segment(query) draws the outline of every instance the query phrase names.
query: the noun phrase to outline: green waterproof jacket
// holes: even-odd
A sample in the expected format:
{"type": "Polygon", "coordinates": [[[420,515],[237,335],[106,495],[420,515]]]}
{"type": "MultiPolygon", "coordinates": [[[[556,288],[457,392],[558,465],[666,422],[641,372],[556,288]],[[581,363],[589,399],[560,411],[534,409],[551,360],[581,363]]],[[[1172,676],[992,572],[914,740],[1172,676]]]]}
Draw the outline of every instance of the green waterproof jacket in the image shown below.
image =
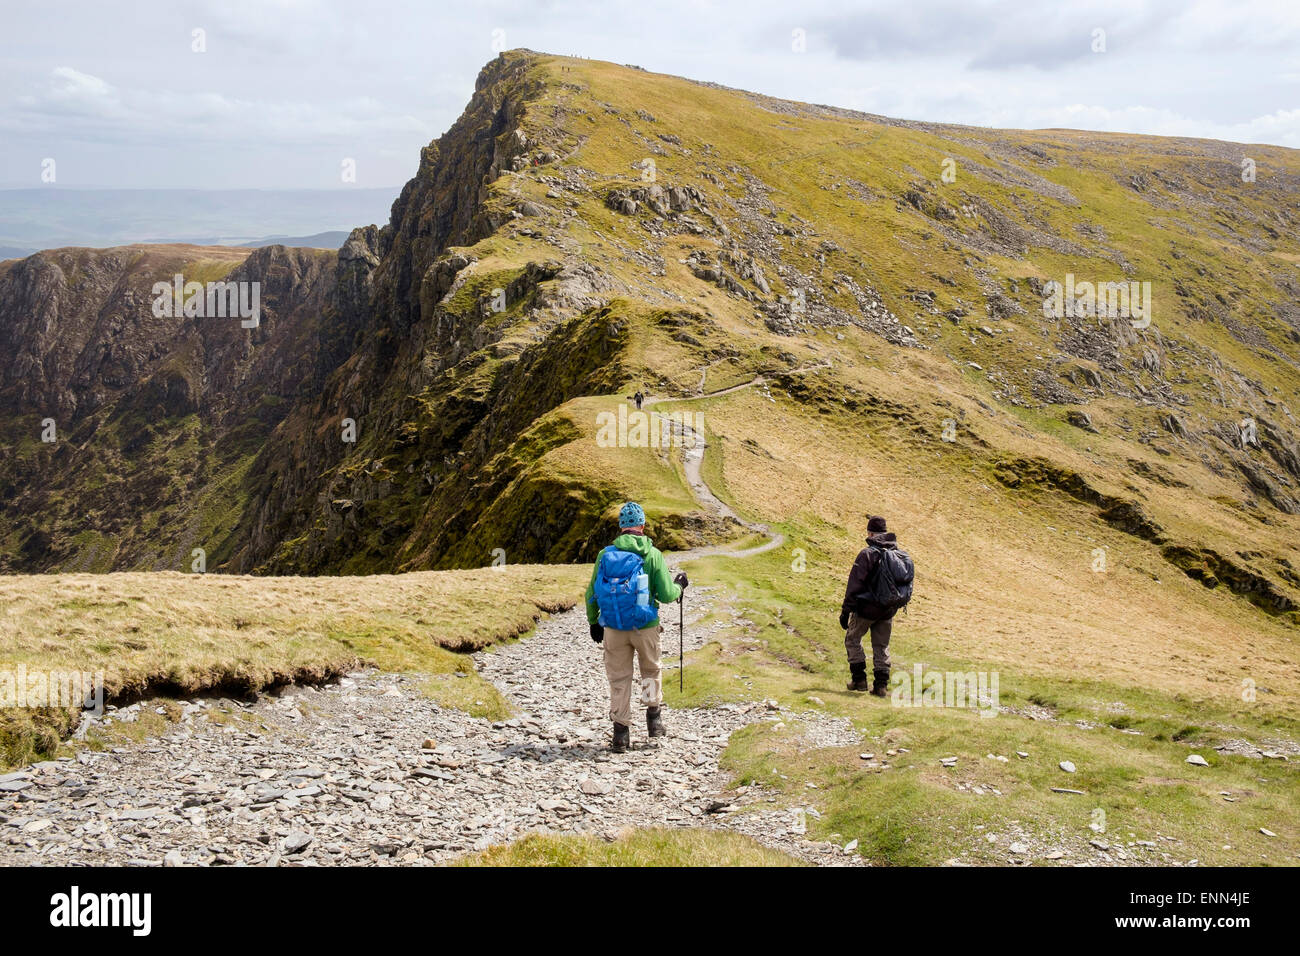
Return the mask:
{"type": "MultiPolygon", "coordinates": [[[[643,571],[649,576],[649,591],[652,604],[657,610],[659,603],[673,603],[679,598],[682,589],[672,581],[662,554],[647,536],[623,532],[612,543],[614,548],[640,555],[643,560],[643,571]]],[[[586,591],[586,611],[589,624],[595,624],[599,616],[599,610],[595,598],[595,580],[599,561],[593,567],[592,576],[586,591]]],[[[655,619],[647,627],[659,625],[657,612],[655,619]]]]}

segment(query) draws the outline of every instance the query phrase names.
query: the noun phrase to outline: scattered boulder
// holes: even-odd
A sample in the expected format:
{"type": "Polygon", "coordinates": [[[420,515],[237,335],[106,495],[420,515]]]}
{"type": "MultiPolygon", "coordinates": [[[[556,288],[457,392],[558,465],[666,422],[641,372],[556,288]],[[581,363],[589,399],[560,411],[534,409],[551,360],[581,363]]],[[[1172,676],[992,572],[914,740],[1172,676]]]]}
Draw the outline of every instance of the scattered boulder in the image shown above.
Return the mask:
{"type": "Polygon", "coordinates": [[[1080,409],[1072,409],[1067,412],[1066,418],[1068,423],[1079,429],[1093,433],[1098,433],[1098,429],[1094,425],[1088,413],[1080,409]]]}

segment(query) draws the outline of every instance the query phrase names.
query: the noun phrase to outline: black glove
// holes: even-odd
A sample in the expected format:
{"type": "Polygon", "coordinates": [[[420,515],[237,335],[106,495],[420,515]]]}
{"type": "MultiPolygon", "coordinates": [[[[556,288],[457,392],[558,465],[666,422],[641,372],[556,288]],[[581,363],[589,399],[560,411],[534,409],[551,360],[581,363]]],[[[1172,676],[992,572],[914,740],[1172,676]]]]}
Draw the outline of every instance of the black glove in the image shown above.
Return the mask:
{"type": "Polygon", "coordinates": [[[603,642],[603,626],[598,623],[590,623],[590,634],[593,641],[599,644],[603,642]]]}
{"type": "Polygon", "coordinates": [[[678,572],[673,579],[675,584],[684,589],[689,586],[689,581],[686,574],[683,572],[678,572]]]}
{"type": "Polygon", "coordinates": [[[847,630],[849,625],[849,611],[845,610],[842,610],[839,619],[839,625],[842,630],[847,630]]]}

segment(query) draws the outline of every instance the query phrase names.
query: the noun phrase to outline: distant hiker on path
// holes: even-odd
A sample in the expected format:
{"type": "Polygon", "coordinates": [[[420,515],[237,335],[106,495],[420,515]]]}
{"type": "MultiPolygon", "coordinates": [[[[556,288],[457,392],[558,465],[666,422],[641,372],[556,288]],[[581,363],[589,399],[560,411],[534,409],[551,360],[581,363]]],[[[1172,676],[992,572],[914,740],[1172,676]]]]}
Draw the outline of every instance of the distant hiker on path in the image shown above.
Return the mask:
{"type": "Polygon", "coordinates": [[[839,621],[840,627],[846,631],[845,642],[851,678],[847,688],[854,691],[868,691],[865,653],[861,642],[869,632],[873,656],[874,685],[869,688],[872,695],[886,697],[891,667],[889,649],[894,614],[911,599],[914,570],[911,558],[897,546],[895,534],[888,532],[885,517],[871,516],[868,523],[867,546],[860,551],[850,571],[839,621]]]}
{"type": "Polygon", "coordinates": [[[632,397],[635,402],[637,410],[641,410],[645,395],[640,389],[632,397]]]}
{"type": "Polygon", "coordinates": [[[625,753],[630,746],[631,702],[634,656],[640,670],[640,703],[646,707],[648,737],[666,736],[661,712],[660,637],[663,629],[658,617],[658,604],[678,601],[689,582],[684,572],[670,579],[663,555],[644,534],[645,516],[642,506],[631,501],[623,506],[619,515],[620,535],[598,556],[586,594],[586,608],[593,641],[604,644],[604,663],[610,687],[610,716],[614,724],[611,751],[625,753]]]}

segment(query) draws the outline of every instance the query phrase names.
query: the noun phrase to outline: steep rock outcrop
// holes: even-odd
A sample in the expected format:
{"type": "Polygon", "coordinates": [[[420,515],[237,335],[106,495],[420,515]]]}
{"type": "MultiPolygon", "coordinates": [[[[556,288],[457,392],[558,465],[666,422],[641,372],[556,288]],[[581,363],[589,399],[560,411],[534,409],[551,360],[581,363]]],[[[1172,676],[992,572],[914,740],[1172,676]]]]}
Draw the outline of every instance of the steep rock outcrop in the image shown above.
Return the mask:
{"type": "Polygon", "coordinates": [[[231,529],[214,516],[232,504],[222,483],[246,465],[316,371],[321,312],[330,282],[326,253],[272,246],[254,251],[178,246],[54,250],[11,264],[0,274],[0,337],[13,360],[0,366],[0,439],[11,451],[0,463],[0,532],[9,545],[0,557],[4,569],[174,567],[188,565],[193,546],[218,556],[231,529]],[[243,328],[240,317],[157,315],[155,283],[171,285],[176,274],[186,280],[257,284],[259,309],[257,327],[243,328]]]}

